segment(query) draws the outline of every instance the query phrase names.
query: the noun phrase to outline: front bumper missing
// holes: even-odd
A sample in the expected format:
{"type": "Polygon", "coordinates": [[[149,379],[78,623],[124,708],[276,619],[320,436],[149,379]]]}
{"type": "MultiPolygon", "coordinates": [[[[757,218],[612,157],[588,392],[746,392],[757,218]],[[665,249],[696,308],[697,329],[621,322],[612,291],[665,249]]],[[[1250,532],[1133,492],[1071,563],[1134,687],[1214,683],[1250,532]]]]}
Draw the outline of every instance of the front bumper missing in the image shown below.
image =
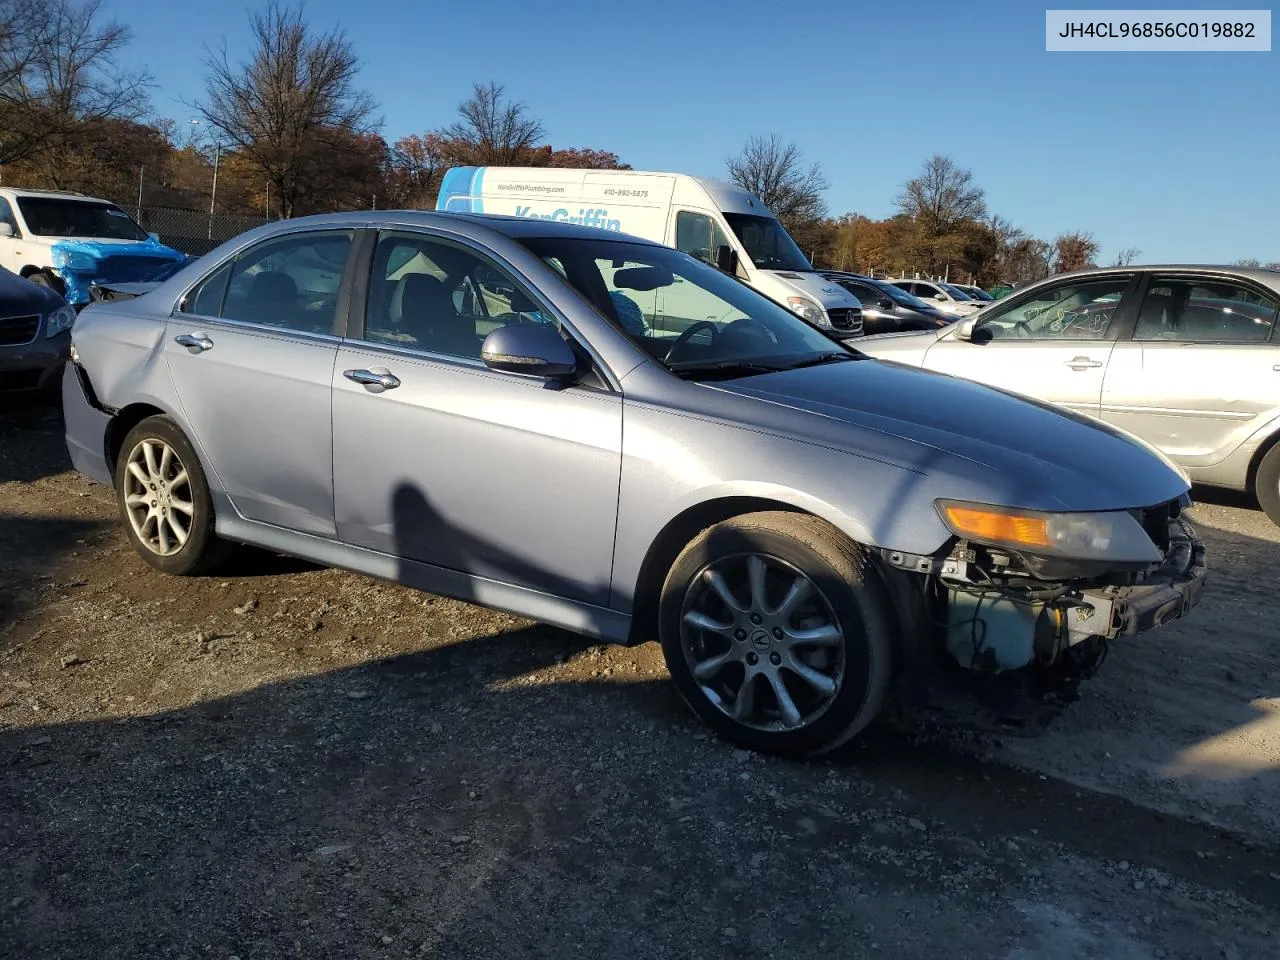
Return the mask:
{"type": "Polygon", "coordinates": [[[1112,639],[1148,631],[1184,616],[1202,600],[1207,573],[1204,545],[1192,527],[1182,518],[1169,521],[1169,544],[1163,563],[1139,584],[1085,591],[1082,598],[1093,607],[1078,607],[1079,616],[1067,626],[1072,639],[1096,636],[1112,639]]]}

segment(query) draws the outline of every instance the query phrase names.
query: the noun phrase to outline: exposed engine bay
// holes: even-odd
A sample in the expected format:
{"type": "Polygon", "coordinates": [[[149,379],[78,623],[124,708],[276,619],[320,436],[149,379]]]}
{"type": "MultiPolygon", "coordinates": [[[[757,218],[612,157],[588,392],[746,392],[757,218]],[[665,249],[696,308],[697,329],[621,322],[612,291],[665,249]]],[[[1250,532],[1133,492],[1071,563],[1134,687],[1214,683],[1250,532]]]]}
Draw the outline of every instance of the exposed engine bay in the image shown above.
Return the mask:
{"type": "Polygon", "coordinates": [[[925,557],[885,550],[880,557],[896,574],[899,611],[906,623],[916,623],[928,642],[909,646],[903,673],[904,707],[924,711],[939,719],[1008,733],[1035,735],[1077,695],[1080,681],[1093,675],[1105,659],[1112,640],[1154,628],[1178,617],[1200,600],[1205,578],[1204,546],[1182,515],[1186,499],[1135,512],[1162,558],[1139,569],[1105,570],[1095,564],[1048,560],[959,539],[943,557],[925,557]]]}

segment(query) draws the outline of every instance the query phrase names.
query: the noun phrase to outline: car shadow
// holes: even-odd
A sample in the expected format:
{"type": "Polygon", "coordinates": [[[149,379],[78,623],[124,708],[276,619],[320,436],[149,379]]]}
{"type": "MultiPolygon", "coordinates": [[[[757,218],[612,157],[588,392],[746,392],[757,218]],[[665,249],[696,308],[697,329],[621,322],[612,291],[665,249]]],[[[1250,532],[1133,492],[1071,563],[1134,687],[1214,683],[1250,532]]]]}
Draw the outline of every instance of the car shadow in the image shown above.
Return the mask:
{"type": "Polygon", "coordinates": [[[13,559],[0,570],[0,653],[11,649],[14,629],[27,613],[46,599],[76,586],[78,582],[58,582],[49,572],[66,556],[86,547],[104,531],[107,525],[97,520],[72,518],[12,515],[0,508],[0,555],[13,559]]]}
{"type": "Polygon", "coordinates": [[[71,466],[65,443],[65,433],[59,404],[39,394],[22,393],[9,395],[0,394],[0,484],[8,482],[31,482],[69,470],[71,466]]]}
{"type": "MultiPolygon", "coordinates": [[[[1045,840],[1077,843],[1080,818],[1099,825],[1091,841],[1099,856],[1134,858],[1133,838],[1165,829],[1148,812],[1006,771],[988,780],[974,762],[945,750],[912,746],[893,730],[876,730],[853,755],[835,763],[753,760],[699,733],[666,682],[548,678],[548,669],[584,653],[585,640],[534,625],[311,676],[274,682],[177,709],[0,730],[0,850],[0,954],[7,956],[556,956],[626,957],[723,955],[729,926],[742,931],[744,956],[768,955],[787,937],[789,956],[821,957],[836,946],[823,933],[833,923],[840,940],[902,907],[901,890],[923,898],[952,897],[932,875],[971,869],[990,838],[1039,830],[1045,840]],[[906,816],[927,818],[939,833],[908,826],[906,816]],[[933,872],[903,874],[919,856],[933,872]],[[824,917],[823,924],[795,926],[794,917],[824,917]]],[[[1144,861],[1186,875],[1183,845],[1211,845],[1225,855],[1193,880],[1223,884],[1264,905],[1280,908],[1280,891],[1244,888],[1246,869],[1271,857],[1182,826],[1167,843],[1143,854],[1144,861]]],[[[948,955],[941,938],[917,955],[948,955]]]]}

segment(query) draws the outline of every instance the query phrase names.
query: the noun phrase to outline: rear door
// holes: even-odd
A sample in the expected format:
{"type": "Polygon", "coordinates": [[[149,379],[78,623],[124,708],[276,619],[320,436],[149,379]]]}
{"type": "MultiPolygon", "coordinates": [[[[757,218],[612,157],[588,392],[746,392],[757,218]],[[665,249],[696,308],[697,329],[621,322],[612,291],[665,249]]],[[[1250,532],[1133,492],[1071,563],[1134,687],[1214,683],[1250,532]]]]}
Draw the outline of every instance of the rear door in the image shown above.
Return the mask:
{"type": "Polygon", "coordinates": [[[1221,461],[1280,411],[1280,344],[1275,331],[1279,298],[1270,290],[1239,277],[1169,273],[1150,276],[1130,335],[1118,342],[1105,379],[1101,408],[1103,418],[1141,437],[1187,468],[1206,467],[1221,461]]]}
{"type": "Polygon", "coordinates": [[[979,381],[1040,400],[1052,402],[1095,417],[1099,416],[1103,381],[1119,328],[1118,321],[1136,285],[1136,273],[1067,279],[989,307],[980,316],[970,341],[958,340],[954,327],[927,350],[924,367],[979,381]]]}
{"type": "Polygon", "coordinates": [[[262,240],[217,267],[189,292],[167,324],[165,352],[175,390],[202,457],[243,518],[331,538],[334,534],[331,405],[331,380],[339,342],[335,329],[336,309],[350,278],[344,279],[353,243],[353,230],[299,231],[262,240]]]}

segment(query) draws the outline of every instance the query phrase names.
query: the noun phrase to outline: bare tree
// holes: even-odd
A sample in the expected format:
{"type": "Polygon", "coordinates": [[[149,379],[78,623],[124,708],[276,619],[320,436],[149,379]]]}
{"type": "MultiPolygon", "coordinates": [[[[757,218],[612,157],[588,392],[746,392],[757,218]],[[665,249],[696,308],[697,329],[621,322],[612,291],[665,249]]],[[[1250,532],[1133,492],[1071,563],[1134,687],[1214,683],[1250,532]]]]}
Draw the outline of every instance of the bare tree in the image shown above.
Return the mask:
{"type": "Polygon", "coordinates": [[[986,214],[985,195],[983,190],[974,184],[971,172],[956,165],[949,157],[934,155],[926,161],[921,174],[907,182],[895,203],[899,211],[919,223],[929,236],[941,236],[952,232],[966,221],[981,220],[986,214]]]}
{"type": "Polygon", "coordinates": [[[127,26],[102,18],[100,0],[0,0],[0,163],[10,163],[65,141],[80,124],[114,120],[136,121],[148,111],[151,78],[147,71],[124,69],[117,58],[132,36],[127,26]]]}
{"type": "Polygon", "coordinates": [[[1091,234],[1077,231],[1060,234],[1054,241],[1054,256],[1055,272],[1063,273],[1086,268],[1093,265],[1099,248],[1091,234]]]}
{"type": "Polygon", "coordinates": [[[1257,268],[1261,266],[1260,261],[1256,258],[1246,258],[1235,261],[1233,265],[1235,266],[1247,268],[1257,268]]]}
{"type": "Polygon", "coordinates": [[[1122,267],[1129,266],[1141,255],[1141,251],[1135,248],[1125,248],[1116,255],[1113,266],[1122,267]]]}
{"type": "Polygon", "coordinates": [[[328,190],[338,165],[333,163],[335,151],[349,150],[356,140],[373,129],[374,103],[370,95],[355,86],[359,63],[344,32],[339,27],[318,35],[303,19],[301,10],[272,0],[264,10],[250,14],[252,52],[247,64],[232,63],[225,42],[207,58],[206,100],[195,106],[203,118],[243,157],[261,170],[284,217],[292,217],[305,197],[328,190]]]}
{"type": "Polygon", "coordinates": [[[821,194],[830,186],[819,165],[815,163],[806,166],[798,146],[793,142],[785,142],[775,134],[764,137],[752,136],[739,154],[727,160],[728,173],[733,182],[760,198],[790,232],[803,228],[826,215],[826,206],[821,194]]]}
{"type": "Polygon", "coordinates": [[[443,136],[454,143],[454,149],[469,158],[470,162],[480,165],[511,165],[516,163],[544,137],[543,123],[529,116],[525,103],[507,100],[503,84],[491,83],[473,85],[472,96],[457,107],[460,120],[443,130],[443,136]]]}

